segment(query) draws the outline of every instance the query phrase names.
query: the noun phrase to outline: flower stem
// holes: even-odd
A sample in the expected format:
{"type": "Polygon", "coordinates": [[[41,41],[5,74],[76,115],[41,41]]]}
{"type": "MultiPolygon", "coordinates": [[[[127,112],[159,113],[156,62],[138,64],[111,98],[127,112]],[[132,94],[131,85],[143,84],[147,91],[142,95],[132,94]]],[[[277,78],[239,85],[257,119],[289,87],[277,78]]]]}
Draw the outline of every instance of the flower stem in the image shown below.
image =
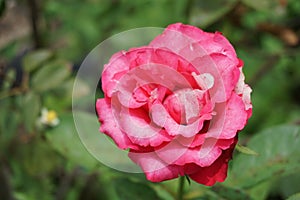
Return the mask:
{"type": "Polygon", "coordinates": [[[183,200],[184,190],[184,186],[185,176],[181,176],[179,179],[178,194],[178,200],[183,200]]]}

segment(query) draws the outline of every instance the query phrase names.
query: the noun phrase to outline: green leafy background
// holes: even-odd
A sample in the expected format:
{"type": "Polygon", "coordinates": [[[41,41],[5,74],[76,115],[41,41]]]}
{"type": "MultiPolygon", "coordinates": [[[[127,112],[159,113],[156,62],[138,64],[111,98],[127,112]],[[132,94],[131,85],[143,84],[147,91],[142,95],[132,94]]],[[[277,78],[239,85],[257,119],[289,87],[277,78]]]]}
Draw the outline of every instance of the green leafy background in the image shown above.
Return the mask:
{"type": "MultiPolygon", "coordinates": [[[[246,127],[239,135],[239,146],[234,153],[234,158],[231,162],[227,180],[212,187],[206,187],[193,182],[184,186],[184,200],[238,200],[242,199],[261,200],[300,200],[300,40],[300,0],[177,0],[47,0],[43,1],[35,0],[0,0],[0,199],[35,200],[62,199],[67,200],[80,199],[128,200],[147,199],[175,200],[177,195],[178,179],[159,183],[149,183],[142,174],[129,174],[113,170],[102,164],[89,154],[81,142],[75,128],[72,112],[72,91],[76,70],[88,52],[102,41],[119,32],[139,27],[165,27],[169,24],[179,22],[191,24],[210,32],[220,31],[232,42],[239,57],[244,61],[246,80],[252,88],[253,115],[246,127]],[[60,121],[56,127],[42,125],[37,122],[43,108],[55,111],[60,121]],[[37,28],[35,37],[31,19],[32,13],[35,17],[35,24],[37,28]],[[21,19],[28,19],[23,24],[21,19]]],[[[84,96],[92,89],[83,80],[75,94],[76,101],[84,103],[88,101],[84,96]]],[[[96,118],[93,111],[80,113],[81,118],[86,121],[85,132],[96,128],[87,122],[96,118]]],[[[103,95],[99,90],[97,96],[103,95]]]]}

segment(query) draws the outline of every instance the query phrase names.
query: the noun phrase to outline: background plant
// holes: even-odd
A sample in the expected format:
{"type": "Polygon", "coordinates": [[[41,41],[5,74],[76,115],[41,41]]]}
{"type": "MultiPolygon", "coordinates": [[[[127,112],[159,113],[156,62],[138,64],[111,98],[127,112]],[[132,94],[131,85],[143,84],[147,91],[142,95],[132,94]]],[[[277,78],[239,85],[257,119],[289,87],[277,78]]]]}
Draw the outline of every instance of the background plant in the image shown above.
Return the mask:
{"type": "MultiPolygon", "coordinates": [[[[300,132],[299,128],[300,118],[300,51],[299,47],[300,27],[300,2],[296,0],[218,0],[213,1],[195,0],[184,1],[158,0],[133,1],[125,0],[94,0],[74,1],[66,0],[26,1],[0,0],[0,115],[0,199],[7,199],[144,199],[163,199],[170,200],[176,198],[177,181],[168,181],[157,184],[147,182],[142,174],[129,174],[118,172],[108,168],[97,161],[85,150],[77,135],[72,117],[71,96],[75,73],[86,54],[100,42],[112,35],[132,28],[148,26],[165,27],[171,23],[180,22],[192,24],[208,31],[221,31],[234,45],[238,54],[245,64],[244,71],[247,81],[253,89],[252,100],[254,106],[253,115],[246,128],[240,134],[240,143],[254,150],[258,155],[246,155],[236,151],[228,178],[225,182],[210,188],[199,185],[193,182],[189,185],[185,184],[185,199],[195,200],[208,199],[298,199],[300,191],[300,159],[299,154],[300,132]],[[60,121],[59,125],[52,127],[38,122],[43,108],[55,111],[60,121]],[[20,22],[17,26],[12,21],[20,22]],[[23,18],[28,19],[21,23],[23,18]]],[[[91,88],[83,83],[81,90],[76,92],[76,98],[84,101],[83,94],[91,88]]],[[[87,123],[97,117],[87,113],[82,113],[82,117],[87,123]]]]}

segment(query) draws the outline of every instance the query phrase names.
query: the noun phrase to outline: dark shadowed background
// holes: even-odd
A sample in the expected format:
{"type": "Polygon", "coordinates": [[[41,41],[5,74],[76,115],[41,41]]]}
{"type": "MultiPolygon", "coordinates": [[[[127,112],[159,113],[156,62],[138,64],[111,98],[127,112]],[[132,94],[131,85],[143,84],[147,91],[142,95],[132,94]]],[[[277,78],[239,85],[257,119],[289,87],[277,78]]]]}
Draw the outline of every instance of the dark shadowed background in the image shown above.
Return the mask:
{"type": "MultiPolygon", "coordinates": [[[[228,181],[210,188],[193,183],[185,188],[185,198],[192,200],[217,199],[252,199],[257,200],[270,199],[285,199],[294,194],[290,199],[300,199],[300,166],[300,130],[300,0],[216,0],[212,1],[200,0],[25,0],[0,0],[0,200],[32,200],[115,199],[161,199],[170,200],[175,199],[177,180],[156,184],[148,183],[142,174],[128,174],[115,171],[96,161],[83,147],[76,133],[72,116],[72,91],[75,74],[86,55],[100,42],[117,33],[139,27],[165,27],[170,23],[180,22],[197,26],[205,31],[222,32],[231,42],[235,48],[239,57],[244,61],[244,70],[246,81],[252,88],[253,115],[245,129],[240,134],[240,144],[249,147],[260,155],[245,155],[237,151],[232,162],[228,181]],[[46,117],[44,121],[41,117],[43,108],[46,117]],[[59,119],[59,123],[54,123],[54,119],[59,119]]],[[[90,88],[83,83],[75,97],[86,103],[87,99],[81,98],[90,88]]],[[[87,121],[96,117],[88,113],[83,113],[83,118],[87,121]]],[[[100,87],[97,96],[102,95],[100,87]]]]}

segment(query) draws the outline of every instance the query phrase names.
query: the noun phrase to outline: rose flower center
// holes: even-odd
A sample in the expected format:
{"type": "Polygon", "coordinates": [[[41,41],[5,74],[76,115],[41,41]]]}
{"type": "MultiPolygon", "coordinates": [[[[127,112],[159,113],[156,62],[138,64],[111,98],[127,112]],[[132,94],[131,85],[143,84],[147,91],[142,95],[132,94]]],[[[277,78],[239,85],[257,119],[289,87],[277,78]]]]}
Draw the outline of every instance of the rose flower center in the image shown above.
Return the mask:
{"type": "Polygon", "coordinates": [[[201,110],[204,104],[200,101],[203,97],[204,93],[200,90],[186,89],[181,89],[183,90],[178,90],[174,92],[174,93],[170,95],[164,100],[163,104],[173,119],[179,124],[185,125],[188,124],[192,123],[198,119],[200,115],[201,110]]]}

